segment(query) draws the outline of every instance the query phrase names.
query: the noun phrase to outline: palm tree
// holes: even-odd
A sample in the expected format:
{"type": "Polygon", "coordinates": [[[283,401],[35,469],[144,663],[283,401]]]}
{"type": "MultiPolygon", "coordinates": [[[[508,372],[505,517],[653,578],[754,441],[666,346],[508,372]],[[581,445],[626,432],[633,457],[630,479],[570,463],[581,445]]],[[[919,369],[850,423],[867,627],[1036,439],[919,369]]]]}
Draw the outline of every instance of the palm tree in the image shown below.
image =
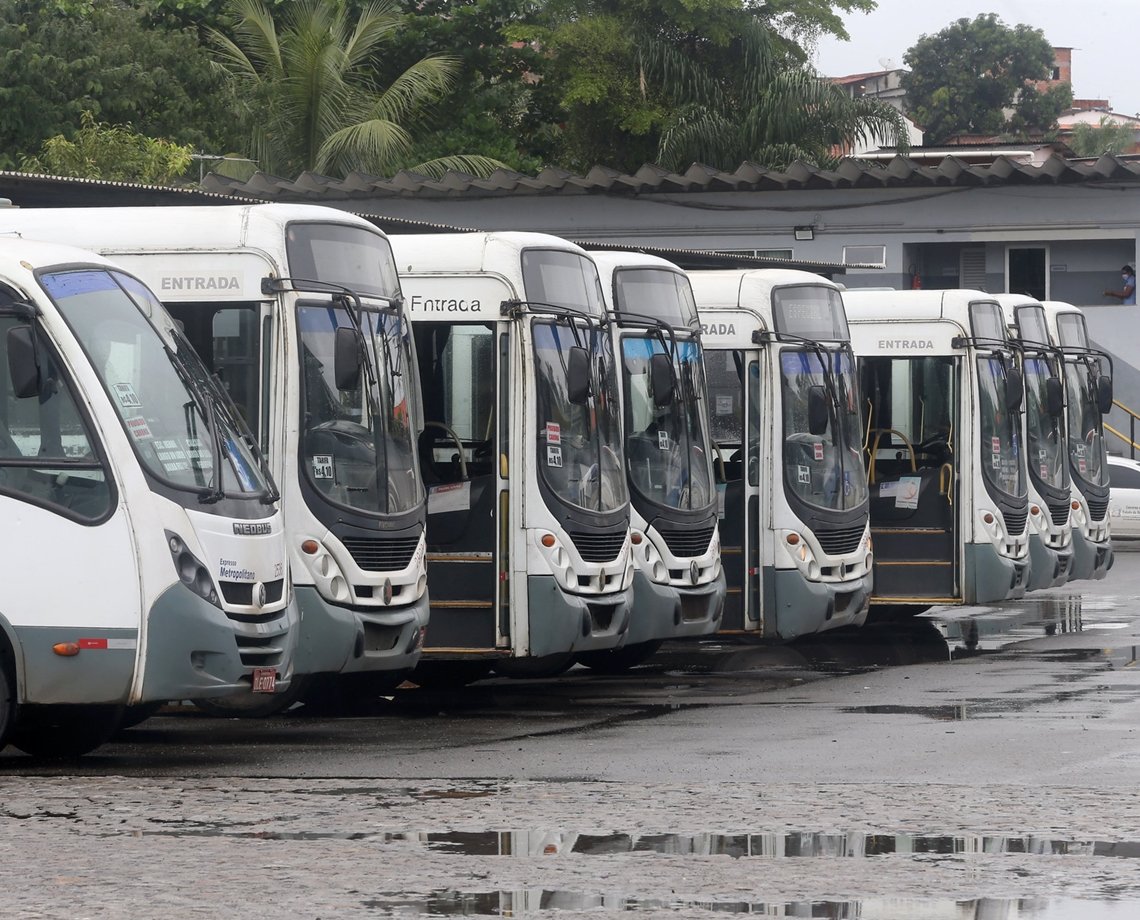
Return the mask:
{"type": "Polygon", "coordinates": [[[849,97],[844,90],[782,53],[765,25],[748,17],[730,49],[708,47],[703,54],[662,42],[646,42],[640,49],[641,68],[676,108],[659,142],[658,162],[669,169],[682,170],[695,161],[724,170],[736,169],[742,162],[752,161],[770,168],[783,168],[800,159],[823,166],[835,164],[839,153],[861,140],[874,139],[904,151],[907,147],[906,123],[900,112],[879,100],[849,97]]]}
{"type": "Polygon", "coordinates": [[[439,178],[448,168],[485,176],[503,164],[482,156],[454,155],[415,165],[407,163],[413,140],[411,130],[433,104],[446,95],[457,69],[457,59],[443,55],[428,56],[411,66],[386,87],[376,86],[369,61],[404,22],[393,0],[379,0],[365,7],[354,20],[342,0],[296,0],[279,8],[279,21],[262,0],[230,0],[226,10],[233,37],[212,29],[209,37],[219,64],[230,77],[234,94],[249,131],[251,154],[263,170],[281,175],[295,175],[305,170],[342,176],[353,170],[386,175],[405,167],[439,178]]]}

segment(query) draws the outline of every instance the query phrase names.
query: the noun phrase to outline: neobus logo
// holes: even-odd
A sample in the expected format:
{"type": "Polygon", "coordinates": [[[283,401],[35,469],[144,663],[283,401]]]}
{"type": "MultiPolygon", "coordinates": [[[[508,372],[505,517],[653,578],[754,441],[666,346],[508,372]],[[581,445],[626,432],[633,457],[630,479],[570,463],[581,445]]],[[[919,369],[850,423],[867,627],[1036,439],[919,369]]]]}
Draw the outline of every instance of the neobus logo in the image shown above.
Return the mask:
{"type": "Polygon", "coordinates": [[[262,535],[271,533],[271,524],[268,522],[256,522],[252,523],[244,522],[233,522],[233,531],[235,535],[262,535]]]}
{"type": "Polygon", "coordinates": [[[921,350],[923,349],[932,350],[934,347],[932,340],[912,339],[896,339],[892,340],[878,340],[878,348],[886,350],[921,350]]]}
{"type": "Polygon", "coordinates": [[[723,335],[736,335],[735,325],[731,323],[713,323],[703,324],[702,322],[701,327],[702,334],[723,335]]]}
{"type": "Polygon", "coordinates": [[[197,291],[223,291],[240,289],[240,283],[237,276],[164,276],[160,282],[160,290],[174,292],[197,291]]]}

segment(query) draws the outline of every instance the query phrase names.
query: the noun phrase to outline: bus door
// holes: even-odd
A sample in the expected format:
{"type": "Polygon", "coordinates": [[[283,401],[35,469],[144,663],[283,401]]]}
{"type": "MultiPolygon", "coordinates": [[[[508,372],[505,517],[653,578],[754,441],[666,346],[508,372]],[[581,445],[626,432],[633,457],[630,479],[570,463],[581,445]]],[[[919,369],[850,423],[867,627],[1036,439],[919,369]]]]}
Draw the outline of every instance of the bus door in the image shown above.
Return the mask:
{"type": "Polygon", "coordinates": [[[756,632],[762,630],[759,488],[761,475],[760,372],[758,352],[748,350],[710,349],[705,351],[705,366],[708,391],[711,439],[714,447],[714,469],[717,481],[719,526],[722,562],[727,586],[725,608],[719,633],[756,632]]]}
{"type": "Polygon", "coordinates": [[[428,494],[427,565],[431,618],[424,652],[489,652],[509,645],[511,633],[508,585],[510,520],[506,482],[508,453],[506,421],[509,417],[509,333],[506,325],[417,321],[413,327],[424,400],[424,428],[419,441],[420,462],[428,494]]]}
{"type": "Polygon", "coordinates": [[[959,529],[961,525],[958,494],[960,480],[959,391],[961,380],[960,360],[952,356],[872,357],[860,359],[861,390],[863,397],[871,530],[874,547],[874,600],[891,603],[951,602],[962,599],[959,529]]]}

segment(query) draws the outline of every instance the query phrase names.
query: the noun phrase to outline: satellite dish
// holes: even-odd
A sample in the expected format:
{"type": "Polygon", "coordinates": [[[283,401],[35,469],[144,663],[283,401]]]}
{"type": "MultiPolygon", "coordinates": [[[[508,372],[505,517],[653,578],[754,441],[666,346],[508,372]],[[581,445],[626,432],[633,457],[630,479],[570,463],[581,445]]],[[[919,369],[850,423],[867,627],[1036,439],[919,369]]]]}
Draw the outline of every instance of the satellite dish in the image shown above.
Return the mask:
{"type": "Polygon", "coordinates": [[[886,57],[882,57],[877,60],[881,68],[883,71],[896,69],[892,58],[886,57]]]}

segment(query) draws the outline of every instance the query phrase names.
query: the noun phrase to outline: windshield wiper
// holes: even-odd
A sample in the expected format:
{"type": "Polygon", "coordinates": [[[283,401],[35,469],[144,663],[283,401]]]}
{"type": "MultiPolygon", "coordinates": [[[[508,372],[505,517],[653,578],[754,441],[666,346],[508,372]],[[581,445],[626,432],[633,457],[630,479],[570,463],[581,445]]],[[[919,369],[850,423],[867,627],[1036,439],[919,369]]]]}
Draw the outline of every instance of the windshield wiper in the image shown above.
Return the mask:
{"type": "MultiPolygon", "coordinates": [[[[163,348],[172,367],[190,395],[194,403],[205,418],[211,442],[212,472],[209,487],[198,494],[199,502],[203,504],[214,504],[226,496],[221,486],[222,466],[223,459],[220,439],[218,435],[214,410],[214,402],[203,393],[176,353],[164,341],[163,348]]],[[[192,419],[195,439],[198,440],[196,419],[192,419]]],[[[192,414],[192,407],[187,403],[188,416],[192,414]]]]}

